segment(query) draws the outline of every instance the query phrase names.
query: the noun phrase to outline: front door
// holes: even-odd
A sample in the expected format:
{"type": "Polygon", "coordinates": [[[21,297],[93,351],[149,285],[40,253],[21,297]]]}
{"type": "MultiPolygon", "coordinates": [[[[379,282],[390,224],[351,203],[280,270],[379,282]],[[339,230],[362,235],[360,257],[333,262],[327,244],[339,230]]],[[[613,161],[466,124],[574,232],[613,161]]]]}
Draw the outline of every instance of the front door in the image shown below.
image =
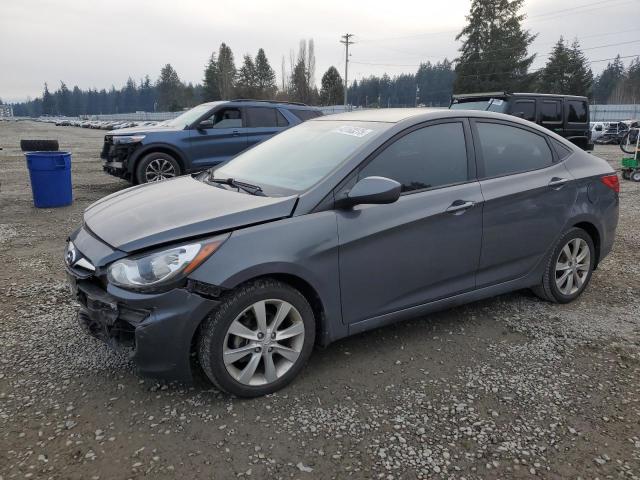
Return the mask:
{"type": "Polygon", "coordinates": [[[475,179],[475,168],[468,162],[467,149],[470,133],[464,121],[455,120],[419,127],[397,138],[360,169],[357,177],[381,176],[394,179],[402,183],[403,193],[397,202],[387,205],[361,205],[337,212],[340,255],[340,280],[344,323],[353,323],[471,290],[475,287],[475,276],[480,254],[482,222],[482,197],[479,184],[475,179]]]}
{"type": "Polygon", "coordinates": [[[237,107],[224,107],[214,112],[209,118],[202,121],[198,128],[194,129],[190,138],[190,149],[193,171],[199,170],[228,161],[247,147],[247,130],[242,109],[237,107]]]}

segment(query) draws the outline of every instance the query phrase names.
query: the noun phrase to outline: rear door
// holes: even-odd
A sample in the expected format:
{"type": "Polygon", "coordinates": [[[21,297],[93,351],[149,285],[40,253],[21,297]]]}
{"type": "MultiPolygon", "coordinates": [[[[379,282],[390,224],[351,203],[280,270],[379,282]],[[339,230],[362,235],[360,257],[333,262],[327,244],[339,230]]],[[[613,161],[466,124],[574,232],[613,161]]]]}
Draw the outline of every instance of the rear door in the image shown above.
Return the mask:
{"type": "Polygon", "coordinates": [[[348,210],[337,210],[340,257],[340,280],[344,323],[354,323],[471,290],[475,287],[475,275],[479,260],[482,224],[482,198],[479,185],[476,180],[470,131],[466,120],[453,120],[413,128],[393,139],[370,159],[357,173],[358,178],[381,176],[394,179],[402,184],[403,192],[398,202],[386,205],[360,205],[348,210]]]}
{"type": "Polygon", "coordinates": [[[539,114],[538,123],[542,126],[564,137],[563,131],[564,127],[563,126],[563,99],[560,97],[540,97],[537,101],[539,114]]]}
{"type": "Polygon", "coordinates": [[[210,117],[201,121],[200,128],[194,128],[190,137],[190,150],[192,162],[192,170],[195,171],[227,161],[242,151],[247,148],[247,133],[245,113],[241,107],[223,107],[214,111],[210,117]]]}
{"type": "Polygon", "coordinates": [[[276,107],[246,107],[247,119],[247,145],[252,146],[263,141],[284,130],[289,126],[289,122],[276,107]]]}
{"type": "Polygon", "coordinates": [[[566,98],[565,103],[566,127],[564,137],[571,141],[582,148],[586,148],[590,138],[589,117],[589,112],[587,100],[566,98]]]}
{"type": "Polygon", "coordinates": [[[484,199],[483,218],[482,251],[477,277],[478,288],[520,278],[527,274],[535,267],[564,228],[577,195],[575,183],[567,170],[556,154],[548,137],[537,131],[509,122],[489,120],[474,120],[473,127],[480,181],[484,199]]]}

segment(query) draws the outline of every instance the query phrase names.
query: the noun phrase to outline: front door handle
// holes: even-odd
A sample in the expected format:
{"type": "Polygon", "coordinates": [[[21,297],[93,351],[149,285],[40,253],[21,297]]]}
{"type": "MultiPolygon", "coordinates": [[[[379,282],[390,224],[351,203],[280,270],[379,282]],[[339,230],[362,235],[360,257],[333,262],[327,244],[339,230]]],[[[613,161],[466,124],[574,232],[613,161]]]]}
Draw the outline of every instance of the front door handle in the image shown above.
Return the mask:
{"type": "Polygon", "coordinates": [[[461,212],[466,210],[474,206],[476,202],[470,201],[456,200],[458,201],[453,202],[446,210],[447,213],[452,213],[461,212]]]}
{"type": "Polygon", "coordinates": [[[569,180],[565,178],[555,177],[554,177],[549,181],[548,186],[556,188],[559,188],[565,185],[569,180]]]}

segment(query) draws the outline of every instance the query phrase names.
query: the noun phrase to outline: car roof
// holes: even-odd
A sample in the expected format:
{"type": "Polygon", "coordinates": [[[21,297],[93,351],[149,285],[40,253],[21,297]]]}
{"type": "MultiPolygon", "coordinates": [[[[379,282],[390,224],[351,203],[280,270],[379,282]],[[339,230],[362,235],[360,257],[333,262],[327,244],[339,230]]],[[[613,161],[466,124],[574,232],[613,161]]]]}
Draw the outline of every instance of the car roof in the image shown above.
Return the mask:
{"type": "Polygon", "coordinates": [[[266,105],[294,110],[302,109],[305,110],[315,110],[320,111],[320,108],[297,102],[291,102],[271,100],[241,99],[235,99],[231,100],[215,101],[202,104],[213,107],[218,105],[227,104],[232,104],[244,106],[266,106],[266,105]]]}
{"type": "Polygon", "coordinates": [[[427,115],[433,112],[448,112],[449,110],[445,108],[440,109],[436,108],[384,108],[380,109],[365,109],[323,116],[311,121],[360,121],[379,122],[396,123],[406,119],[422,115],[427,115]]]}

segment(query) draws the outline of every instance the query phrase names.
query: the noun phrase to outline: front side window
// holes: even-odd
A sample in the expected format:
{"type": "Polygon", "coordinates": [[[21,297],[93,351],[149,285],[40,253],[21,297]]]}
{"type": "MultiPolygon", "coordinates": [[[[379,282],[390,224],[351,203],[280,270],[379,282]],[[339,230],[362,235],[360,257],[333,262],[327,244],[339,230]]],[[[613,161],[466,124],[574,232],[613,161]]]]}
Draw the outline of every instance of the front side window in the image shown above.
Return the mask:
{"type": "Polygon", "coordinates": [[[552,165],[553,161],[552,153],[544,137],[526,130],[502,124],[478,122],[477,127],[484,165],[484,177],[494,177],[543,168],[552,165]]]}
{"type": "Polygon", "coordinates": [[[579,123],[587,123],[588,119],[587,110],[587,106],[586,102],[582,101],[572,101],[567,101],[568,107],[568,122],[579,123]]]}
{"type": "Polygon", "coordinates": [[[258,128],[263,127],[276,127],[277,125],[276,109],[269,107],[247,107],[248,125],[250,127],[258,128]]]}
{"type": "Polygon", "coordinates": [[[530,100],[524,100],[520,101],[515,101],[513,109],[513,115],[531,121],[535,121],[535,102],[530,100]]]}
{"type": "Polygon", "coordinates": [[[550,100],[545,100],[541,102],[540,110],[541,112],[541,122],[562,122],[562,105],[560,101],[550,100]]]}
{"type": "Polygon", "coordinates": [[[403,192],[425,189],[464,182],[468,179],[467,154],[463,126],[462,122],[452,122],[421,128],[401,137],[378,155],[360,171],[359,178],[364,178],[370,176],[380,176],[390,178],[401,183],[403,192]]]}
{"type": "Polygon", "coordinates": [[[224,108],[215,112],[212,116],[200,123],[201,128],[213,128],[217,129],[232,128],[241,128],[243,125],[241,109],[236,108],[224,108]]]}

